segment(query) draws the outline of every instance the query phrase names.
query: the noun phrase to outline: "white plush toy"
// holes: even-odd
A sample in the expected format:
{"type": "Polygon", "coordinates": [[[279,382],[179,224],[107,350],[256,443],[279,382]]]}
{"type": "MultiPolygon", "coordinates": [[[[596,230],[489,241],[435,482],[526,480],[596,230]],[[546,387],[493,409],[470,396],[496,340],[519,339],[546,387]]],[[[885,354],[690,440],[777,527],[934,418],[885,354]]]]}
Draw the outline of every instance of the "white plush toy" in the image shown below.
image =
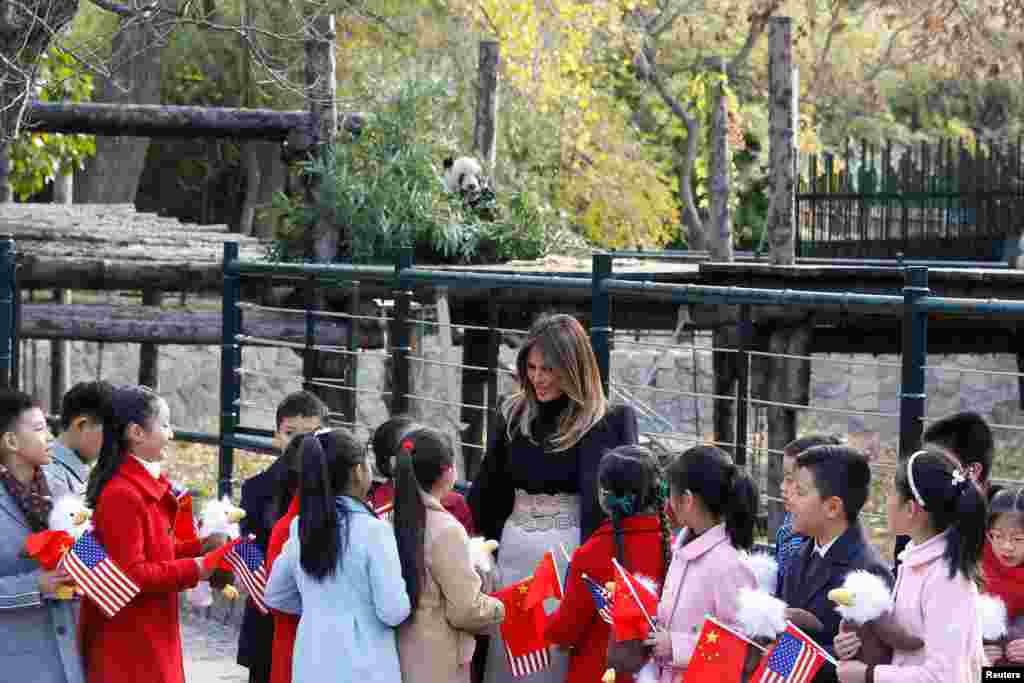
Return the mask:
{"type": "Polygon", "coordinates": [[[48,526],[50,531],[62,531],[67,533],[76,541],[87,531],[92,529],[91,517],[92,513],[81,496],[75,495],[65,495],[55,501],[48,518],[48,526]]]}
{"type": "Polygon", "coordinates": [[[472,537],[469,544],[471,561],[474,567],[482,574],[491,574],[495,569],[494,553],[499,546],[498,541],[492,540],[488,540],[482,537],[472,537]]]}
{"type": "Polygon", "coordinates": [[[232,504],[228,498],[224,497],[220,500],[211,501],[204,506],[201,518],[200,537],[206,540],[210,535],[219,533],[227,535],[232,540],[238,538],[240,534],[239,522],[247,515],[244,510],[232,504]]]}
{"type": "Polygon", "coordinates": [[[443,161],[444,173],[443,177],[445,188],[449,193],[478,194],[484,187],[483,171],[480,163],[473,157],[459,157],[454,159],[449,157],[443,161]]]}
{"type": "Polygon", "coordinates": [[[1006,637],[1008,629],[1007,607],[1004,601],[998,597],[990,594],[979,594],[977,602],[977,607],[983,640],[987,642],[994,642],[999,641],[1006,637]]]}
{"type": "Polygon", "coordinates": [[[740,589],[738,597],[738,609],[736,618],[737,624],[742,632],[751,638],[761,642],[772,641],[776,639],[779,633],[785,631],[787,623],[786,610],[786,603],[767,592],[744,587],[740,589]]]}
{"type": "Polygon", "coordinates": [[[767,553],[760,552],[754,553],[744,554],[742,558],[755,575],[760,590],[769,595],[773,595],[775,593],[778,576],[778,564],[774,557],[767,553]]]}

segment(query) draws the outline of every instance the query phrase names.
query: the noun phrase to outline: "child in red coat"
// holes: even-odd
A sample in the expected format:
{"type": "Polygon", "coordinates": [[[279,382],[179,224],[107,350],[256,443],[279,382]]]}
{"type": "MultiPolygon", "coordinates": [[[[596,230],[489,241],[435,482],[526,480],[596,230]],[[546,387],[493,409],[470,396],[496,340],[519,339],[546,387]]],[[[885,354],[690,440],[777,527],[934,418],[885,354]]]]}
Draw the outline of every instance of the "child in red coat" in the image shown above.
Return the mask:
{"type": "MultiPolygon", "coordinates": [[[[592,595],[583,578],[584,574],[602,586],[616,579],[611,559],[615,558],[636,577],[649,580],[658,594],[665,576],[671,552],[668,522],[664,514],[664,490],[656,462],[646,449],[636,446],[621,446],[604,455],[598,468],[599,503],[609,517],[572,556],[562,604],[548,619],[545,634],[550,642],[571,650],[567,683],[598,683],[606,671],[610,626],[599,615],[592,595]]],[[[633,682],[633,676],[616,673],[616,683],[633,682]]]]}
{"type": "Polygon", "coordinates": [[[982,571],[985,592],[996,596],[1003,601],[1007,609],[1008,632],[1005,644],[986,644],[985,651],[990,663],[998,661],[1002,664],[1024,665],[1024,488],[1011,488],[999,491],[992,499],[989,506],[987,539],[982,556],[982,571]]]}
{"type": "MultiPolygon", "coordinates": [[[[395,489],[392,481],[394,477],[395,461],[400,449],[400,445],[406,436],[425,427],[408,416],[400,415],[391,418],[379,426],[371,437],[376,471],[386,479],[382,482],[375,482],[369,494],[369,504],[378,516],[390,521],[392,517],[394,494],[395,489]]],[[[464,497],[459,492],[451,491],[442,498],[441,505],[460,522],[470,536],[475,536],[475,527],[472,514],[464,497]]]]}
{"type": "Polygon", "coordinates": [[[88,683],[120,683],[128,680],[149,683],[185,683],[179,621],[179,593],[210,577],[215,563],[203,561],[199,541],[177,543],[172,532],[178,503],[167,478],[161,474],[161,464],[172,437],[167,402],[144,386],[115,387],[112,398],[113,416],[104,427],[103,445],[87,489],[87,501],[94,510],[95,534],[109,556],[142,591],[110,619],[90,601],[82,601],[80,623],[81,647],[88,683]]]}

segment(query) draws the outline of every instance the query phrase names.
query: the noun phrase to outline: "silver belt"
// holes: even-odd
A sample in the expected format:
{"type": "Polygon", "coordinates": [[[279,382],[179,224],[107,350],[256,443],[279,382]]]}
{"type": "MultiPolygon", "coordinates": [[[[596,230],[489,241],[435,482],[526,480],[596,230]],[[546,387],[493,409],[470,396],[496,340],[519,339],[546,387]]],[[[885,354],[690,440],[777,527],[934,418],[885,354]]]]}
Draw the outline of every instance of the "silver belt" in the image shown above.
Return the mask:
{"type": "Polygon", "coordinates": [[[578,496],[573,494],[532,494],[516,489],[514,509],[507,521],[527,532],[578,529],[580,525],[578,496]]]}

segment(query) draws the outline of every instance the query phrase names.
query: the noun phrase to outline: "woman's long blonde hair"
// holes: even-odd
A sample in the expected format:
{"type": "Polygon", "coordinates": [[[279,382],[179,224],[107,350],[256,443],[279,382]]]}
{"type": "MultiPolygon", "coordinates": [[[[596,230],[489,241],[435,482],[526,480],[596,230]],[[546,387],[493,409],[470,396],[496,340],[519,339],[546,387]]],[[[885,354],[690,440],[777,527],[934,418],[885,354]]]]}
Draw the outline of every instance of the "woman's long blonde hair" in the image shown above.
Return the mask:
{"type": "Polygon", "coordinates": [[[574,317],[563,314],[544,315],[531,326],[528,338],[519,351],[516,366],[519,377],[520,391],[511,397],[503,407],[509,439],[513,439],[517,431],[533,441],[530,425],[539,412],[538,400],[528,374],[528,355],[535,346],[541,350],[547,364],[558,371],[562,390],[570,400],[570,405],[560,417],[556,432],[550,440],[551,450],[555,452],[564,451],[572,447],[606,415],[608,406],[601,381],[599,368],[588,337],[582,326],[574,317]]]}

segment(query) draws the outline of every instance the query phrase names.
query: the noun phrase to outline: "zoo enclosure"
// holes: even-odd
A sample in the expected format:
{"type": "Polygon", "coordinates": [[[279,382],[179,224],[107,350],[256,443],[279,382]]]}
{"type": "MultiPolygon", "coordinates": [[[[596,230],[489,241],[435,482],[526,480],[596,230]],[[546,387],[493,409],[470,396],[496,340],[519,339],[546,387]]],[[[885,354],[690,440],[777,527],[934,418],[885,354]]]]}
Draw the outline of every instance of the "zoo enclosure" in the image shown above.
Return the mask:
{"type": "Polygon", "coordinates": [[[831,257],[885,257],[899,251],[909,258],[972,258],[978,260],[999,261],[1018,256],[1016,242],[1021,232],[1019,217],[1024,211],[1024,167],[1021,141],[1001,143],[978,143],[973,146],[947,140],[936,143],[871,145],[862,140],[858,150],[848,144],[843,156],[810,154],[797,189],[797,255],[802,256],[831,257]]]}

